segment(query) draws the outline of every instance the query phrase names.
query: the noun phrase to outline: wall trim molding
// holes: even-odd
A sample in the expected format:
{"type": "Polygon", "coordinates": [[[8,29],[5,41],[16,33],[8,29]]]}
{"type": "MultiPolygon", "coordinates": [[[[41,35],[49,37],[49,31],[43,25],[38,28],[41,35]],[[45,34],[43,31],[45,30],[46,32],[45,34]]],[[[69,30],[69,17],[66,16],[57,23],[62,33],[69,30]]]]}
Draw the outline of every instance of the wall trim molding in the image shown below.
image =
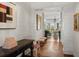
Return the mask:
{"type": "Polygon", "coordinates": [[[64,51],[64,54],[73,55],[72,51],[64,51]]]}

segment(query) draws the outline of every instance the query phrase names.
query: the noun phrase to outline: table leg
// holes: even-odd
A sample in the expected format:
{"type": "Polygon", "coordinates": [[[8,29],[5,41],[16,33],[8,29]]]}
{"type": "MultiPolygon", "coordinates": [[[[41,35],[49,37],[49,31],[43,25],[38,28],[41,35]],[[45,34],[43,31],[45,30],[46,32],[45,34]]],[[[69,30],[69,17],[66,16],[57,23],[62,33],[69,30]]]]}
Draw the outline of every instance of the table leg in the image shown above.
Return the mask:
{"type": "Polygon", "coordinates": [[[22,57],[25,57],[25,52],[24,54],[25,51],[22,52],[22,57]]]}
{"type": "Polygon", "coordinates": [[[33,57],[33,46],[31,46],[30,50],[31,48],[31,57],[33,57]]]}

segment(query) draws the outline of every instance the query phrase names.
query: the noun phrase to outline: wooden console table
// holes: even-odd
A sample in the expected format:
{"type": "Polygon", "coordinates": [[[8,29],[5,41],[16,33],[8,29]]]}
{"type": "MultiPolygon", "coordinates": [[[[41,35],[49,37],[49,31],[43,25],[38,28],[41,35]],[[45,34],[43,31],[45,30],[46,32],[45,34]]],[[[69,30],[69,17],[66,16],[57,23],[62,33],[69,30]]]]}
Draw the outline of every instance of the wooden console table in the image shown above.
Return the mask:
{"type": "Polygon", "coordinates": [[[31,58],[33,55],[33,45],[32,47],[33,43],[33,40],[25,39],[21,39],[23,40],[17,41],[18,44],[19,45],[14,48],[10,49],[2,49],[4,48],[0,47],[0,57],[14,57],[20,54],[21,52],[22,54],[22,56],[25,57],[25,54],[24,53],[26,49],[30,48],[31,52],[31,58]]]}

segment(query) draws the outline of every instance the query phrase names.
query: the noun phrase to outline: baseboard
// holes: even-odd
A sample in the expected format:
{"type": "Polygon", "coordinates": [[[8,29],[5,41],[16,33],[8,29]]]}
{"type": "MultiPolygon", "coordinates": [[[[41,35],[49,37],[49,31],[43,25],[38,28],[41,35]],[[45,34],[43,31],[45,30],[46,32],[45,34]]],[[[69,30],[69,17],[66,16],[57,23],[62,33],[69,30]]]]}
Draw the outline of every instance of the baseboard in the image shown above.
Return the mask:
{"type": "Polygon", "coordinates": [[[74,57],[74,55],[64,54],[64,57],[74,57]]]}
{"type": "Polygon", "coordinates": [[[72,52],[73,51],[64,51],[64,57],[74,57],[74,56],[72,52]]]}
{"type": "Polygon", "coordinates": [[[79,57],[79,52],[75,52],[74,55],[74,57],[79,57]]]}
{"type": "Polygon", "coordinates": [[[64,54],[73,55],[72,51],[64,51],[64,54]]]}

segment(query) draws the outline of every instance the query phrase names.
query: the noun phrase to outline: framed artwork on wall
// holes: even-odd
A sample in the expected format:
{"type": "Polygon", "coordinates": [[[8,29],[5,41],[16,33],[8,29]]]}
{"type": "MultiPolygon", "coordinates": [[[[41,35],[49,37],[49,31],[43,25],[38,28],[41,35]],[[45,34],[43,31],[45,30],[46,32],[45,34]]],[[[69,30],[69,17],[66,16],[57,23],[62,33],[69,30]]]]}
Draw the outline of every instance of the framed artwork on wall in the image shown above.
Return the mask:
{"type": "Polygon", "coordinates": [[[16,12],[15,5],[11,4],[13,3],[7,2],[3,2],[1,3],[0,4],[0,28],[16,28],[16,12]]]}
{"type": "Polygon", "coordinates": [[[74,14],[74,31],[79,31],[79,13],[75,13],[77,14],[74,14]]]}
{"type": "Polygon", "coordinates": [[[41,29],[41,26],[42,16],[41,16],[37,14],[36,15],[36,28],[37,30],[41,29]]]}

